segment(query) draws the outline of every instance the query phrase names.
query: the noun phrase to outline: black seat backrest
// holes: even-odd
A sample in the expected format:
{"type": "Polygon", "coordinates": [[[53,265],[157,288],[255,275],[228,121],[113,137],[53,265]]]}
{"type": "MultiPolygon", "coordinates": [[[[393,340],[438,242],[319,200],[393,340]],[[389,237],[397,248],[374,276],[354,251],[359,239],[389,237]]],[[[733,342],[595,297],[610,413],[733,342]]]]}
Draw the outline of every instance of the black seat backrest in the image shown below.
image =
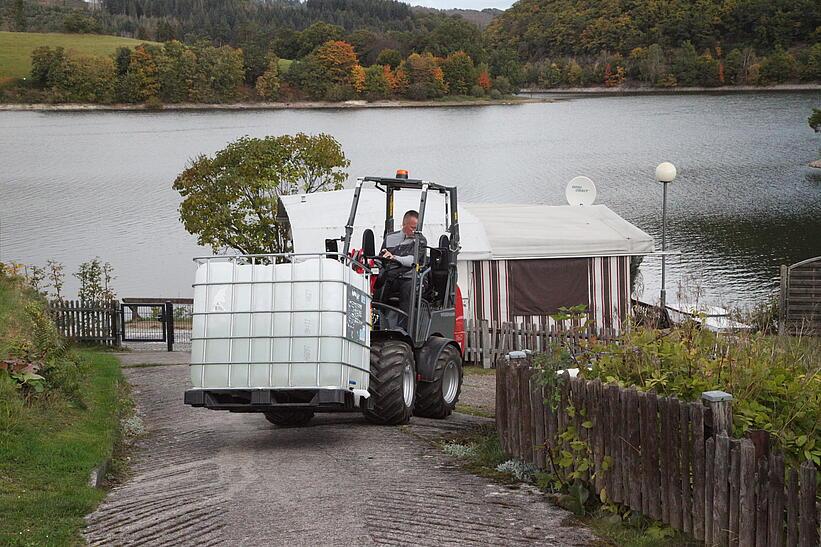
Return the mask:
{"type": "Polygon", "coordinates": [[[449,239],[447,235],[442,235],[439,240],[438,248],[432,248],[430,253],[431,259],[431,283],[434,294],[433,300],[438,304],[442,304],[444,301],[449,272],[450,253],[449,244],[449,239]]]}

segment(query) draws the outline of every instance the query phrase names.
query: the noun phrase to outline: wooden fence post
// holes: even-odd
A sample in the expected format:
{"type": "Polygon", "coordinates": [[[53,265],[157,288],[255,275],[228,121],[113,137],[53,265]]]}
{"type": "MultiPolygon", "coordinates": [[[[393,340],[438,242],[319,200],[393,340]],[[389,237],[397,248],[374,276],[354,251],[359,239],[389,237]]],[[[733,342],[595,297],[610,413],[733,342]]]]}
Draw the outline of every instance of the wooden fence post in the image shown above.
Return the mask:
{"type": "Polygon", "coordinates": [[[756,511],[755,448],[750,439],[743,439],[741,443],[740,464],[740,485],[739,500],[740,504],[739,517],[739,544],[745,547],[754,545],[756,532],[756,511]]]}
{"type": "Polygon", "coordinates": [[[768,525],[769,539],[768,543],[769,547],[783,547],[784,543],[783,531],[784,527],[784,510],[785,506],[784,493],[784,455],[779,451],[773,450],[770,455],[769,460],[769,476],[768,525]]]}
{"type": "Polygon", "coordinates": [[[783,335],[785,331],[787,301],[789,269],[787,265],[781,265],[780,270],[780,285],[779,308],[778,331],[779,335],[783,335]]]}
{"type": "Polygon", "coordinates": [[[507,422],[508,405],[507,394],[507,382],[509,382],[508,373],[510,366],[510,362],[502,362],[497,366],[496,375],[496,389],[495,412],[495,417],[497,432],[499,436],[503,451],[510,454],[510,449],[508,441],[507,422]]]}
{"type": "Polygon", "coordinates": [[[811,547],[819,545],[818,526],[815,503],[816,495],[816,472],[815,465],[809,461],[804,461],[800,468],[800,518],[799,543],[800,547],[811,547]]]}
{"type": "Polygon", "coordinates": [[[722,433],[715,436],[715,458],[713,466],[713,472],[712,537],[712,543],[724,547],[729,546],[729,496],[730,440],[726,433],[722,433]]]}
{"type": "Polygon", "coordinates": [[[692,428],[691,452],[693,485],[692,498],[693,509],[692,514],[693,536],[699,540],[705,540],[705,455],[704,422],[705,407],[697,403],[689,403],[692,428]]]}
{"type": "Polygon", "coordinates": [[[731,394],[721,391],[709,391],[702,393],[701,398],[704,404],[710,409],[711,418],[711,428],[713,437],[721,434],[732,435],[732,408],[731,403],[733,399],[731,394]]]}

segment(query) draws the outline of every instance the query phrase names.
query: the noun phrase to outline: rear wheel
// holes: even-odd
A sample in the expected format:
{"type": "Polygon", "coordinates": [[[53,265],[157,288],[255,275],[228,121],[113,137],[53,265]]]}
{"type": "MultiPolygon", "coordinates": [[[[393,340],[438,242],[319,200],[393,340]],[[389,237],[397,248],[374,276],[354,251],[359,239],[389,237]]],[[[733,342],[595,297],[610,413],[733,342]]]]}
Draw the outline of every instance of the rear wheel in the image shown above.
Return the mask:
{"type": "Polygon", "coordinates": [[[416,396],[416,379],[415,362],[411,348],[407,343],[397,340],[372,341],[370,357],[370,379],[369,388],[370,396],[369,407],[364,410],[365,418],[374,423],[389,425],[406,424],[412,415],[416,396]]]}
{"type": "Polygon", "coordinates": [[[306,409],[278,409],[265,412],[265,418],[271,423],[281,427],[295,427],[307,424],[314,417],[314,411],[306,409]]]}
{"type": "Polygon", "coordinates": [[[453,346],[449,345],[444,348],[437,361],[434,369],[432,382],[418,382],[417,401],[414,413],[417,416],[440,419],[445,418],[451,414],[455,407],[461,391],[463,377],[462,358],[460,352],[453,346]]]}

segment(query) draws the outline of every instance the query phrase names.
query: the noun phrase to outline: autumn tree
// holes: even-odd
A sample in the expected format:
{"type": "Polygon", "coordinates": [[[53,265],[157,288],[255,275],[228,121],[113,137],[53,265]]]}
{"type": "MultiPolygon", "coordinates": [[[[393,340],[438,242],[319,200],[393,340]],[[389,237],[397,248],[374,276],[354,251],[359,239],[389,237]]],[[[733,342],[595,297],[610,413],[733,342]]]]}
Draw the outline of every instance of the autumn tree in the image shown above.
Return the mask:
{"type": "Polygon", "coordinates": [[[182,200],[179,210],[182,223],[189,233],[196,235],[199,244],[211,246],[215,253],[230,249],[246,254],[287,252],[292,249],[288,227],[277,218],[279,196],[340,189],[347,176],[345,170],[350,164],[337,141],[327,133],[313,136],[300,134],[261,138],[242,137],[210,157],[202,155],[194,159],[174,181],[173,188],[180,193],[182,200]]]}
{"type": "Polygon", "coordinates": [[[490,91],[492,85],[492,81],[490,77],[489,71],[486,65],[481,65],[478,69],[478,75],[476,81],[477,85],[478,85],[486,92],[490,91]]]}
{"type": "Polygon", "coordinates": [[[417,100],[423,100],[443,96],[447,91],[443,71],[438,65],[437,59],[431,53],[419,54],[414,53],[409,56],[400,66],[397,70],[407,76],[408,85],[406,93],[409,98],[417,100]]]}
{"type": "Polygon", "coordinates": [[[280,84],[279,75],[279,70],[278,66],[279,60],[275,55],[271,54],[268,58],[266,70],[263,73],[256,81],[255,89],[257,93],[262,99],[270,101],[276,100],[279,95],[280,84]]]}

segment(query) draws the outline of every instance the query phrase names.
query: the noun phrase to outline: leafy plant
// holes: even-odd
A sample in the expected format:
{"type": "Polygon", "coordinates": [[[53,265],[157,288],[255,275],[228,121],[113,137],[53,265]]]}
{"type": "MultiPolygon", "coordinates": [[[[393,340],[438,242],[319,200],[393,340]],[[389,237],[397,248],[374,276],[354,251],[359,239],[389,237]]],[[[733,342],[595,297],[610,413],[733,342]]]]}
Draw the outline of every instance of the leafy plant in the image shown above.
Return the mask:
{"type": "Polygon", "coordinates": [[[672,329],[662,330],[635,326],[625,331],[619,342],[606,344],[595,342],[575,355],[581,376],[624,386],[634,386],[643,391],[654,390],[661,395],[678,397],[686,401],[698,400],[704,391],[723,390],[733,395],[734,435],[741,436],[752,429],[766,430],[785,451],[789,461],[794,465],[806,459],[821,465],[821,345],[817,340],[770,336],[760,333],[721,336],[699,327],[697,323],[691,322],[672,329]]]}

